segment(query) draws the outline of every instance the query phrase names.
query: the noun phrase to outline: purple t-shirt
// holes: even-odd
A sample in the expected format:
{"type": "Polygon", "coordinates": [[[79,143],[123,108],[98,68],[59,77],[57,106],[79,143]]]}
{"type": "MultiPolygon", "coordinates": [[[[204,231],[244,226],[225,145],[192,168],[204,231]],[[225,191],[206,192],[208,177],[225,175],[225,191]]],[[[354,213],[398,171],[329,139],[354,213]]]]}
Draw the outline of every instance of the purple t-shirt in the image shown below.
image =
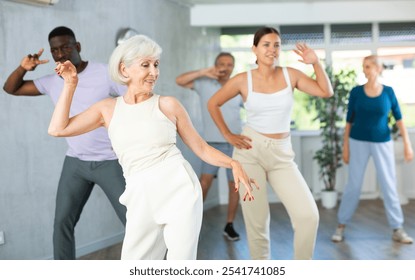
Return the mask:
{"type": "MultiPolygon", "coordinates": [[[[70,112],[70,116],[76,115],[84,111],[92,105],[105,98],[124,95],[126,91],[126,87],[118,84],[110,80],[107,64],[90,62],[82,72],[78,74],[78,84],[72,102],[70,112]]],[[[90,132],[78,136],[66,137],[69,148],[66,155],[86,161],[95,161],[112,160],[117,159],[108,136],[107,128],[101,127],[90,132]]],[[[33,81],[38,90],[43,94],[49,95],[54,103],[56,104],[61,93],[64,81],[57,74],[50,74],[33,81]]]]}

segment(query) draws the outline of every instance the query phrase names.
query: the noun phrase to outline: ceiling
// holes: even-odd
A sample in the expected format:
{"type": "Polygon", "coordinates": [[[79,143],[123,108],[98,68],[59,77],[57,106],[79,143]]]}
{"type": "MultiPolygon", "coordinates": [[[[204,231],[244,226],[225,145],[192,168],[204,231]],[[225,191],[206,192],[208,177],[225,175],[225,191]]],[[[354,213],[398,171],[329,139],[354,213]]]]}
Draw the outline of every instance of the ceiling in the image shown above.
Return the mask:
{"type": "Polygon", "coordinates": [[[384,22],[411,21],[415,21],[415,0],[398,0],[394,1],[388,0],[167,0],[179,4],[188,7],[190,11],[190,22],[191,26],[211,27],[240,26],[285,25],[317,24],[328,23],[339,23],[384,22]]]}
{"type": "MultiPolygon", "coordinates": [[[[226,4],[242,4],[263,3],[269,3],[298,2],[310,3],[315,2],[335,2],[333,1],[341,2],[358,1],[362,1],[360,0],[307,0],[169,0],[183,5],[189,6],[200,5],[213,4],[211,5],[226,4]]],[[[366,1],[380,1],[378,0],[363,0],[366,1]]]]}

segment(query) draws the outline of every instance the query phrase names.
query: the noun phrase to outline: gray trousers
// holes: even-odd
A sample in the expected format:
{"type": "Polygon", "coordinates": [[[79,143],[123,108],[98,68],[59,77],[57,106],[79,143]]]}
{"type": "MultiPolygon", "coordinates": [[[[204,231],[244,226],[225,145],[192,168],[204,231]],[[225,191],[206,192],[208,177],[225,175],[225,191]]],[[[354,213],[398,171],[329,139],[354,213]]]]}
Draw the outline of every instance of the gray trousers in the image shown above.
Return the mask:
{"type": "Polygon", "coordinates": [[[350,138],[349,142],[350,152],[350,159],[348,173],[348,181],[344,189],[338,213],[338,221],[342,224],[348,224],[356,210],[360,201],[360,196],[366,168],[371,156],[375,166],[380,188],[383,194],[383,201],[386,215],[389,225],[393,229],[397,229],[402,227],[404,222],[404,218],[397,190],[396,171],[394,154],[393,141],[381,142],[375,142],[361,141],[350,138]]]}
{"type": "Polygon", "coordinates": [[[122,169],[117,160],[97,161],[83,161],[72,157],[66,156],[63,166],[57,192],[56,199],[53,239],[54,255],[54,259],[76,259],[75,248],[75,244],[74,229],[80,217],[82,211],[92,191],[95,184],[99,185],[108,198],[120,220],[125,226],[126,220],[126,207],[119,203],[119,198],[125,190],[125,178],[124,180],[122,169]]]}

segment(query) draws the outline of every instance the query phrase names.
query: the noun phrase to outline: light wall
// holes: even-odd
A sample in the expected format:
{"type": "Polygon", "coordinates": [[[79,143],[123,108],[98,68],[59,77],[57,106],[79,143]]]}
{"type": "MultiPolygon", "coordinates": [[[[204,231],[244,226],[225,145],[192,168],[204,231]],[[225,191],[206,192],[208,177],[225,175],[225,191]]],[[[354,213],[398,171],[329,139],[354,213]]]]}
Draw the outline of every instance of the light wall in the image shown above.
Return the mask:
{"type": "MultiPolygon", "coordinates": [[[[55,196],[60,173],[67,146],[65,140],[51,137],[46,133],[53,107],[50,97],[17,97],[6,94],[2,87],[9,73],[15,69],[25,55],[36,52],[41,48],[46,48],[42,57],[52,60],[47,64],[38,66],[36,70],[27,74],[25,78],[33,79],[53,72],[54,65],[49,50],[47,38],[49,32],[56,26],[64,25],[72,28],[82,46],[81,55],[84,60],[107,62],[114,47],[116,33],[122,28],[131,27],[156,40],[163,49],[161,61],[161,74],[155,92],[164,95],[175,95],[186,107],[197,129],[201,131],[200,106],[195,94],[191,94],[175,85],[175,77],[183,72],[210,65],[218,51],[219,45],[219,31],[214,28],[203,34],[201,28],[189,26],[189,8],[164,0],[124,0],[120,1],[102,0],[60,0],[58,4],[51,6],[33,6],[0,0],[0,152],[0,229],[5,235],[5,244],[0,246],[0,259],[52,259],[52,234],[55,205],[55,196]]],[[[96,187],[86,205],[76,229],[76,245],[78,255],[82,255],[118,242],[122,240],[124,231],[110,204],[100,188],[96,187]]],[[[179,141],[179,147],[198,173],[200,161],[179,141]]]]}

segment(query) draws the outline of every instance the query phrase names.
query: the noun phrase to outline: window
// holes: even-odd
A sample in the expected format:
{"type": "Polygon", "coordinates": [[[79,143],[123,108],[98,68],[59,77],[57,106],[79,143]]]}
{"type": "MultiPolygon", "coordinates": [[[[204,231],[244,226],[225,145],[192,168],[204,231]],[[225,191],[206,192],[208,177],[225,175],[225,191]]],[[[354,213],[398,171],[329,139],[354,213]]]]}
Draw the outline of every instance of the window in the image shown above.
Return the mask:
{"type": "Polygon", "coordinates": [[[282,43],[284,45],[294,45],[298,42],[303,42],[314,45],[319,44],[324,44],[324,25],[308,25],[304,26],[300,25],[301,26],[295,25],[297,26],[281,26],[280,30],[282,43]]]}
{"type": "Polygon", "coordinates": [[[415,73],[415,47],[385,47],[378,49],[378,55],[385,67],[385,69],[382,74],[382,82],[387,85],[392,86],[400,104],[401,110],[405,120],[405,125],[409,127],[415,127],[415,114],[413,113],[415,109],[415,85],[414,81],[415,73]]]}
{"type": "Polygon", "coordinates": [[[372,42],[372,24],[336,24],[331,26],[331,44],[347,44],[364,43],[368,43],[372,42]]]}
{"type": "Polygon", "coordinates": [[[415,41],[415,22],[403,22],[399,23],[379,23],[379,42],[396,42],[411,41],[415,41]]]}
{"type": "MultiPolygon", "coordinates": [[[[415,84],[413,80],[415,76],[415,48],[412,43],[415,39],[415,22],[397,22],[393,23],[386,23],[338,24],[326,25],[331,32],[324,32],[325,26],[321,25],[281,26],[276,29],[281,32],[282,50],[278,63],[299,69],[312,76],[313,68],[298,62],[298,56],[291,50],[296,42],[305,42],[314,48],[323,62],[328,61],[335,72],[341,69],[354,69],[358,74],[357,83],[362,84],[366,82],[362,69],[362,61],[364,57],[373,54],[378,54],[385,67],[382,78],[382,82],[393,87],[400,104],[405,120],[406,127],[415,127],[415,84]]],[[[239,27],[235,28],[222,28],[221,45],[223,51],[229,51],[236,57],[234,74],[242,72],[255,67],[255,57],[251,50],[254,34],[258,27],[239,27]]],[[[306,110],[306,93],[294,92],[295,102],[292,118],[294,123],[293,128],[301,130],[313,130],[318,129],[318,124],[312,121],[315,114],[306,110]]]]}
{"type": "Polygon", "coordinates": [[[362,66],[363,58],[372,54],[371,50],[347,50],[345,51],[333,51],[331,55],[332,55],[332,66],[334,71],[336,72],[342,69],[346,69],[355,70],[357,74],[358,72],[357,81],[358,84],[362,84],[366,82],[366,79],[362,71],[362,66]]]}

